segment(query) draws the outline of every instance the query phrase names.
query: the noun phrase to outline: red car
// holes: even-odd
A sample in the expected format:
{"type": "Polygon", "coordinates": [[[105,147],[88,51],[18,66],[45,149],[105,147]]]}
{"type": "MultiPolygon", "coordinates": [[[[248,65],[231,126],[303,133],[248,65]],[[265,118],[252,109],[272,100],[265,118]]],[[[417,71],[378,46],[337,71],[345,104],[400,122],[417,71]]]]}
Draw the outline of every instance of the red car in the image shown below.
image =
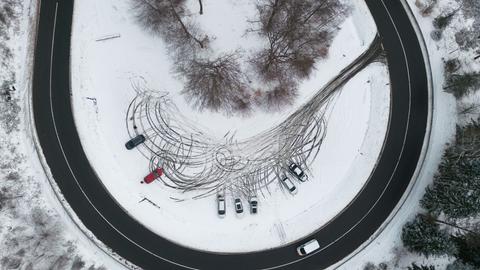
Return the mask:
{"type": "Polygon", "coordinates": [[[148,184],[152,182],[158,178],[163,174],[163,170],[162,168],[158,168],[146,176],[144,177],[144,181],[141,182],[144,183],[148,184]]]}

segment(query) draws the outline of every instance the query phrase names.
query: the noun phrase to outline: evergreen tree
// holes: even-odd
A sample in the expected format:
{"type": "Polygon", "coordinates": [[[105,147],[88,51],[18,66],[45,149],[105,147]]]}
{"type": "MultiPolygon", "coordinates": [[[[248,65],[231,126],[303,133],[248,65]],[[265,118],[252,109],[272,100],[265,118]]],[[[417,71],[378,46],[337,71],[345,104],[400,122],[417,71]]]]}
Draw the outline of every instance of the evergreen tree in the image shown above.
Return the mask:
{"type": "Polygon", "coordinates": [[[416,252],[427,256],[434,255],[455,254],[457,251],[455,243],[449,237],[448,233],[439,229],[439,225],[433,222],[432,222],[420,215],[417,215],[415,219],[404,226],[402,230],[402,241],[409,251],[416,252]]]}
{"type": "Polygon", "coordinates": [[[434,183],[426,189],[426,193],[421,201],[422,206],[432,214],[437,215],[443,213],[452,218],[462,218],[474,216],[480,213],[480,130],[478,123],[474,122],[463,129],[460,129],[457,133],[457,142],[445,152],[442,162],[437,173],[434,178],[434,183]]]}
{"type": "Polygon", "coordinates": [[[435,267],[432,265],[423,265],[419,266],[415,263],[412,263],[412,265],[408,267],[408,270],[435,270],[435,267]]]}
{"type": "Polygon", "coordinates": [[[465,234],[453,237],[454,240],[458,248],[458,254],[456,257],[462,261],[462,262],[467,263],[473,266],[480,268],[480,233],[471,232],[465,234]]]}
{"type": "Polygon", "coordinates": [[[444,88],[446,92],[453,94],[456,98],[460,98],[476,90],[480,84],[480,74],[476,73],[468,73],[466,74],[452,74],[447,77],[446,84],[444,88]]]}
{"type": "Polygon", "coordinates": [[[456,260],[456,261],[452,263],[447,266],[446,270],[477,270],[480,269],[476,267],[469,264],[465,264],[458,260],[456,260]]]}

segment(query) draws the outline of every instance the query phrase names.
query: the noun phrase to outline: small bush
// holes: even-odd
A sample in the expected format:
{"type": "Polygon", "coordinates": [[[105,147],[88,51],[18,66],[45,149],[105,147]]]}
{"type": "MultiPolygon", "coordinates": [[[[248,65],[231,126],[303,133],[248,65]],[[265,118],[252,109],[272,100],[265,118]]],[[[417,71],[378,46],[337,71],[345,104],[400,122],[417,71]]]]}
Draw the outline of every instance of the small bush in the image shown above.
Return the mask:
{"type": "Polygon", "coordinates": [[[460,98],[466,95],[478,90],[480,87],[480,73],[468,73],[464,74],[452,74],[448,75],[444,88],[445,91],[452,94],[457,98],[460,98]]]}
{"type": "Polygon", "coordinates": [[[452,12],[452,13],[445,15],[440,15],[435,18],[433,22],[434,27],[437,29],[442,30],[446,28],[449,25],[455,14],[455,12],[452,12]]]}

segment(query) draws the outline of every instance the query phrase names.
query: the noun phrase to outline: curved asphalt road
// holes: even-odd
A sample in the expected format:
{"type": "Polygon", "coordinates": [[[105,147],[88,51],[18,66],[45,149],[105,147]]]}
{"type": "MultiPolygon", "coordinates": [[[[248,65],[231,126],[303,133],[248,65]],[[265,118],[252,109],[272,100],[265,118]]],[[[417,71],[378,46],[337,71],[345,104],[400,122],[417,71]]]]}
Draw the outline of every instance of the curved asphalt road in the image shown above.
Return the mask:
{"type": "Polygon", "coordinates": [[[407,187],[417,165],[426,131],[428,110],[428,97],[426,73],[420,46],[413,28],[402,5],[399,0],[366,0],[375,20],[388,55],[392,87],[392,102],[389,128],[382,156],[368,183],[363,190],[345,210],[328,224],[312,235],[285,247],[261,252],[232,255],[213,254],[188,249],[174,244],[152,233],[125,213],[115,202],[104,188],[91,167],[83,151],[73,119],[70,100],[70,72],[69,68],[70,40],[73,9],[73,0],[42,0],[35,59],[33,99],[34,119],[38,136],[44,155],[54,177],[65,197],[82,221],[97,237],[116,252],[133,263],[146,269],[238,269],[242,270],[259,269],[322,269],[340,260],[353,251],[373,234],[396,206],[407,187]],[[316,238],[323,248],[308,257],[300,258],[296,253],[296,246],[311,238],[316,238]]]}

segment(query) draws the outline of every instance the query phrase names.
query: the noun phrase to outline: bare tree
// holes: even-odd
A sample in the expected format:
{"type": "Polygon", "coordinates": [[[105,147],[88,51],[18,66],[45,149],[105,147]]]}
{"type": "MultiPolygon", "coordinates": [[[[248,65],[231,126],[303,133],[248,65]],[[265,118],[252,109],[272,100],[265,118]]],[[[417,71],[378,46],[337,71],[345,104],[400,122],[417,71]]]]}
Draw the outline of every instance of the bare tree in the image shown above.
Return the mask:
{"type": "Polygon", "coordinates": [[[186,23],[181,19],[183,18],[185,11],[184,5],[186,0],[133,0],[133,8],[136,13],[137,20],[145,27],[155,33],[160,34],[167,35],[167,37],[171,37],[173,33],[183,33],[183,35],[197,43],[200,48],[206,48],[204,43],[206,37],[200,39],[191,31],[186,23]]]}
{"type": "Polygon", "coordinates": [[[276,0],[269,0],[264,3],[257,4],[257,8],[259,13],[258,30],[259,35],[265,37],[268,41],[269,46],[256,54],[252,61],[262,77],[266,81],[275,80],[276,76],[285,77],[288,70],[289,76],[293,75],[299,79],[308,77],[314,67],[315,61],[326,56],[328,49],[333,38],[333,34],[338,30],[336,25],[344,16],[347,11],[346,7],[338,1],[325,0],[321,1],[298,1],[276,0]]]}
{"type": "MultiPolygon", "coordinates": [[[[265,89],[260,89],[260,96],[254,98],[257,104],[261,101],[270,109],[292,103],[297,91],[299,80],[309,77],[314,68],[316,61],[326,56],[334,34],[339,29],[336,25],[344,19],[347,9],[343,4],[335,0],[308,0],[300,1],[278,0],[261,0],[257,5],[259,17],[254,31],[267,40],[268,46],[254,54],[248,62],[253,65],[257,77],[265,84],[265,89]]],[[[248,112],[251,107],[251,89],[239,65],[237,53],[225,54],[213,59],[209,58],[208,36],[202,34],[197,24],[185,18],[185,0],[132,0],[139,22],[155,33],[162,35],[177,65],[175,72],[187,81],[183,91],[189,101],[201,110],[207,108],[216,111],[221,110],[228,114],[235,112],[248,112]]],[[[200,14],[203,14],[203,1],[199,0],[200,14]]]]}
{"type": "Polygon", "coordinates": [[[254,22],[254,32],[267,40],[268,46],[256,53],[250,60],[260,79],[272,87],[265,89],[265,94],[262,100],[269,109],[282,107],[287,104],[292,103],[297,91],[299,81],[310,76],[315,66],[316,61],[325,57],[328,53],[329,48],[335,34],[338,30],[337,24],[343,20],[349,9],[338,1],[329,0],[315,1],[311,0],[299,1],[277,0],[266,0],[256,5],[259,15],[258,21],[254,22]]]}
{"type": "Polygon", "coordinates": [[[172,23],[172,14],[171,10],[172,6],[177,10],[181,10],[181,7],[183,7],[185,0],[176,0],[172,1],[164,0],[132,0],[132,8],[135,12],[137,21],[144,27],[149,30],[156,34],[161,34],[164,28],[165,27],[172,23]]]}
{"type": "Polygon", "coordinates": [[[206,59],[194,59],[186,65],[181,68],[178,72],[186,77],[186,82],[183,92],[192,103],[200,110],[207,108],[217,111],[222,110],[228,114],[234,111],[240,111],[247,112],[250,108],[250,100],[249,92],[246,86],[245,81],[241,72],[236,53],[222,55],[214,60],[206,59]]]}
{"type": "Polygon", "coordinates": [[[298,94],[297,83],[289,79],[285,78],[281,78],[275,86],[271,89],[265,92],[261,99],[259,103],[264,109],[272,111],[278,110],[288,105],[294,104],[293,103],[298,94]]]}

